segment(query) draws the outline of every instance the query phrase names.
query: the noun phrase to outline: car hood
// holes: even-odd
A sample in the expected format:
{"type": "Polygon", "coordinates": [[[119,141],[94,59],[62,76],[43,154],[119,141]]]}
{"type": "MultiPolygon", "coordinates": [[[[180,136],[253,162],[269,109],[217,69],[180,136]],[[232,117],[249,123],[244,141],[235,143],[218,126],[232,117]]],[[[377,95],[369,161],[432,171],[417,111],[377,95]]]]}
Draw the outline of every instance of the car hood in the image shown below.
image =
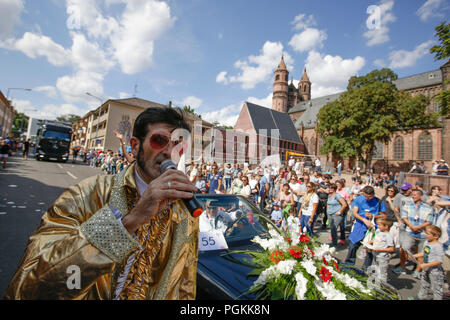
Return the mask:
{"type": "Polygon", "coordinates": [[[220,250],[201,252],[199,253],[198,270],[210,283],[226,293],[231,299],[253,299],[254,295],[241,295],[249,290],[256,278],[255,276],[247,276],[254,268],[248,265],[252,258],[248,254],[236,253],[232,253],[233,251],[246,250],[257,251],[261,249],[256,244],[246,241],[245,243],[241,243],[230,245],[228,250],[220,250]]]}

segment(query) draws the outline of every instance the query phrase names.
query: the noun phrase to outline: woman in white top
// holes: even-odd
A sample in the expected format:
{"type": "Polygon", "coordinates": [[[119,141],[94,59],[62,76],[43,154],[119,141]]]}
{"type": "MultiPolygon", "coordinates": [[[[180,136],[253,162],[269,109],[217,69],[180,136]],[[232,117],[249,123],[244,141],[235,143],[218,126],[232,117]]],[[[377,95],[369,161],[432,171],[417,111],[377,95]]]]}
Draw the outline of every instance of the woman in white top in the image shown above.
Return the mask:
{"type": "Polygon", "coordinates": [[[312,182],[308,182],[306,186],[307,188],[307,193],[303,197],[299,213],[299,217],[301,226],[301,230],[303,231],[305,227],[308,233],[313,236],[312,226],[316,213],[319,201],[319,197],[315,192],[315,184],[312,182]]]}
{"type": "Polygon", "coordinates": [[[294,205],[296,209],[296,214],[299,210],[300,204],[299,202],[301,197],[297,194],[301,191],[301,185],[302,184],[298,183],[298,179],[297,176],[293,175],[292,174],[289,184],[291,192],[293,195],[294,205]]]}
{"type": "Polygon", "coordinates": [[[251,186],[250,188],[248,177],[244,175],[243,177],[242,175],[242,181],[243,185],[242,189],[241,189],[239,194],[246,198],[246,199],[250,199],[251,195],[251,186]]]}

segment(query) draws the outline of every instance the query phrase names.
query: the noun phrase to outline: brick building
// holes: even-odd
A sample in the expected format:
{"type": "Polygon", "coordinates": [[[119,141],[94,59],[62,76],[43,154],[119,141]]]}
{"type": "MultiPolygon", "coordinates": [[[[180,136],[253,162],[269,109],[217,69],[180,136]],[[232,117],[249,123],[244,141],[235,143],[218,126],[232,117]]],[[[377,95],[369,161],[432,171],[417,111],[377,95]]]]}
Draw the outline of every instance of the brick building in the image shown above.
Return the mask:
{"type": "Polygon", "coordinates": [[[7,100],[7,99],[0,90],[0,137],[6,138],[7,137],[11,136],[11,132],[14,120],[15,112],[14,108],[11,104],[11,101],[7,100]]]}
{"type": "MultiPolygon", "coordinates": [[[[409,170],[412,161],[424,161],[427,168],[431,169],[433,161],[443,158],[448,162],[450,158],[450,119],[440,118],[440,127],[414,130],[410,132],[396,131],[389,143],[377,143],[371,166],[378,172],[382,170],[409,170]]],[[[318,111],[326,104],[339,98],[342,92],[327,96],[301,101],[287,111],[294,122],[296,128],[306,147],[308,153],[317,156],[330,167],[335,167],[339,156],[333,158],[327,154],[321,154],[320,149],[323,141],[316,131],[318,111]]],[[[439,105],[432,99],[443,90],[450,87],[444,82],[450,78],[450,61],[448,61],[438,69],[398,79],[394,82],[397,88],[413,95],[423,94],[431,99],[427,112],[439,112],[439,105]]],[[[344,168],[351,168],[356,164],[355,159],[344,159],[344,168]]]]}

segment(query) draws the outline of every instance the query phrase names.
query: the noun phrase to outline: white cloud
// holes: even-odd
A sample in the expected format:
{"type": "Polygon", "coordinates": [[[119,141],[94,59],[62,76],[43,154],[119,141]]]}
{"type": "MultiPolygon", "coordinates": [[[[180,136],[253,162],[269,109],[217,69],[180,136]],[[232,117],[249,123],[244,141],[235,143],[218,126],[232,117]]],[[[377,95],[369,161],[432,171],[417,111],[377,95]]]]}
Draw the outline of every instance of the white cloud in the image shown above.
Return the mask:
{"type": "Polygon", "coordinates": [[[40,57],[45,57],[49,63],[55,66],[68,66],[71,62],[71,52],[55,42],[50,38],[39,34],[35,34],[30,32],[26,32],[21,39],[17,40],[9,39],[6,43],[0,44],[0,46],[6,49],[14,49],[22,52],[29,57],[33,59],[40,57]]]}
{"type": "Polygon", "coordinates": [[[53,86],[39,86],[32,89],[33,91],[42,92],[46,94],[48,96],[52,98],[57,98],[58,94],[56,88],[53,86]]]}
{"type": "Polygon", "coordinates": [[[300,30],[308,28],[317,25],[317,23],[315,19],[312,14],[308,16],[305,14],[298,14],[291,23],[292,24],[294,25],[293,29],[296,30],[300,30]]]}
{"type": "Polygon", "coordinates": [[[13,27],[20,22],[20,15],[24,8],[23,0],[2,0],[0,3],[0,10],[1,14],[0,25],[0,38],[6,37],[10,35],[13,31],[13,27]]]}
{"type": "Polygon", "coordinates": [[[433,17],[437,17],[441,18],[445,17],[443,13],[442,15],[442,10],[441,6],[445,3],[444,2],[443,0],[427,0],[417,11],[416,13],[420,18],[424,22],[433,17]]]}
{"type": "Polygon", "coordinates": [[[201,99],[194,96],[189,96],[187,97],[181,101],[176,101],[174,102],[182,107],[187,106],[189,106],[195,109],[200,107],[202,103],[202,101],[201,99]]]}
{"type": "Polygon", "coordinates": [[[362,35],[368,39],[366,45],[371,46],[378,45],[390,41],[389,33],[390,29],[389,30],[388,24],[396,21],[396,18],[392,11],[394,4],[394,0],[383,0],[376,6],[378,9],[373,11],[366,21],[366,26],[371,26],[369,30],[362,35]]]}
{"type": "Polygon", "coordinates": [[[236,76],[231,76],[227,77],[227,72],[223,71],[218,74],[216,78],[216,82],[225,84],[232,83],[241,83],[241,87],[244,89],[253,89],[256,85],[269,79],[280,61],[283,54],[284,56],[284,60],[290,72],[293,68],[293,60],[289,54],[283,51],[283,45],[279,42],[274,42],[266,41],[261,50],[261,54],[257,56],[251,55],[245,61],[239,60],[235,62],[234,67],[242,71],[236,76]]]}
{"type": "Polygon", "coordinates": [[[127,74],[134,74],[142,71],[151,65],[153,61],[154,41],[158,39],[167,29],[171,28],[175,21],[170,12],[170,8],[166,3],[152,0],[131,0],[127,1],[123,0],[126,5],[125,10],[121,17],[118,30],[111,35],[111,44],[114,51],[114,57],[119,61],[122,71],[127,74]]]}
{"type": "Polygon", "coordinates": [[[82,70],[92,72],[106,73],[108,70],[114,66],[114,62],[107,58],[103,49],[99,47],[98,43],[93,42],[89,42],[83,34],[72,32],[72,38],[73,42],[71,50],[71,57],[73,66],[78,70],[82,70]]]}
{"type": "Polygon", "coordinates": [[[382,59],[377,59],[372,63],[376,66],[381,68],[385,68],[387,66],[386,62],[382,59]]]}
{"type": "Polygon", "coordinates": [[[200,114],[204,120],[210,122],[218,121],[220,124],[228,126],[234,126],[239,116],[243,103],[239,105],[229,105],[223,108],[213,111],[200,114]]]}
{"type": "Polygon", "coordinates": [[[119,95],[119,99],[124,99],[133,97],[132,96],[132,95],[126,92],[120,92],[119,95]]]}
{"type": "Polygon", "coordinates": [[[216,82],[219,83],[228,84],[227,73],[226,71],[223,71],[219,73],[216,77],[216,82]]]}
{"type": "Polygon", "coordinates": [[[415,47],[415,49],[411,51],[401,50],[392,51],[389,56],[390,62],[389,68],[403,68],[412,66],[416,64],[417,60],[428,54],[430,48],[434,43],[433,39],[428,41],[424,42],[415,47]]]}
{"type": "Polygon", "coordinates": [[[289,45],[295,50],[293,51],[302,52],[312,50],[316,48],[323,48],[323,43],[327,38],[327,33],[322,30],[317,29],[313,28],[308,28],[300,33],[294,35],[290,40],[289,45]]]}
{"type": "Polygon", "coordinates": [[[323,55],[315,51],[310,51],[307,58],[305,67],[311,82],[312,82],[311,93],[312,98],[316,98],[325,95],[344,91],[347,86],[349,78],[357,74],[365,64],[365,58],[358,56],[352,59],[344,59],[339,56],[323,55]]]}
{"type": "Polygon", "coordinates": [[[17,112],[25,113],[28,116],[35,118],[46,119],[55,119],[59,116],[69,114],[75,114],[81,116],[85,115],[89,110],[89,108],[81,108],[72,104],[49,104],[42,107],[36,107],[28,100],[13,99],[12,103],[17,112]]]}
{"type": "MultiPolygon", "coordinates": [[[[100,73],[85,71],[79,71],[72,75],[68,75],[61,77],[57,79],[56,87],[62,95],[65,100],[71,102],[81,102],[92,103],[94,99],[85,93],[88,92],[95,96],[99,97],[103,97],[103,82],[104,76],[100,73]]],[[[95,102],[99,104],[100,100],[95,102]]]]}
{"type": "Polygon", "coordinates": [[[247,101],[255,104],[269,108],[272,108],[272,103],[273,93],[271,93],[266,97],[264,98],[248,97],[247,101]]]}

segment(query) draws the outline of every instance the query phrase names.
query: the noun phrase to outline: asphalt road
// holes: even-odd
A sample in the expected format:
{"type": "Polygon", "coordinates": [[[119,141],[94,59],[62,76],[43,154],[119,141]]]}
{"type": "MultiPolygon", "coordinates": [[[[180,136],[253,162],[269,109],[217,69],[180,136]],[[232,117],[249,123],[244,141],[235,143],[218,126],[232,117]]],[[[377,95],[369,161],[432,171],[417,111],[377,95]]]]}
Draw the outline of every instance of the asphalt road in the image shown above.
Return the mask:
{"type": "MultiPolygon", "coordinates": [[[[37,161],[33,158],[23,159],[18,154],[8,159],[8,165],[6,169],[0,168],[0,284],[0,299],[3,297],[9,283],[24,253],[29,237],[39,225],[42,215],[46,210],[66,188],[79,182],[88,177],[102,173],[98,168],[91,168],[79,161],[74,164],[70,161],[66,163],[37,161]]],[[[406,266],[410,273],[398,276],[390,270],[387,282],[398,289],[404,300],[410,296],[416,296],[420,285],[419,281],[412,276],[413,266],[406,266]]],[[[329,230],[320,230],[320,221],[316,222],[316,231],[321,242],[329,243],[328,238],[330,234],[329,230]]],[[[343,246],[338,246],[336,254],[337,258],[344,260],[347,253],[347,245],[343,246]]],[[[391,262],[391,267],[400,261],[395,254],[391,262]]],[[[357,259],[356,267],[362,267],[363,260],[357,259]]],[[[348,236],[350,226],[347,231],[348,236]]]]}
{"type": "Polygon", "coordinates": [[[24,253],[29,237],[39,226],[42,215],[47,209],[67,187],[73,185],[90,176],[101,173],[100,169],[90,167],[77,160],[75,164],[69,162],[65,163],[41,161],[37,161],[33,158],[22,159],[18,153],[14,156],[9,158],[6,170],[0,167],[0,288],[0,299],[3,297],[9,283],[24,253]]]}

